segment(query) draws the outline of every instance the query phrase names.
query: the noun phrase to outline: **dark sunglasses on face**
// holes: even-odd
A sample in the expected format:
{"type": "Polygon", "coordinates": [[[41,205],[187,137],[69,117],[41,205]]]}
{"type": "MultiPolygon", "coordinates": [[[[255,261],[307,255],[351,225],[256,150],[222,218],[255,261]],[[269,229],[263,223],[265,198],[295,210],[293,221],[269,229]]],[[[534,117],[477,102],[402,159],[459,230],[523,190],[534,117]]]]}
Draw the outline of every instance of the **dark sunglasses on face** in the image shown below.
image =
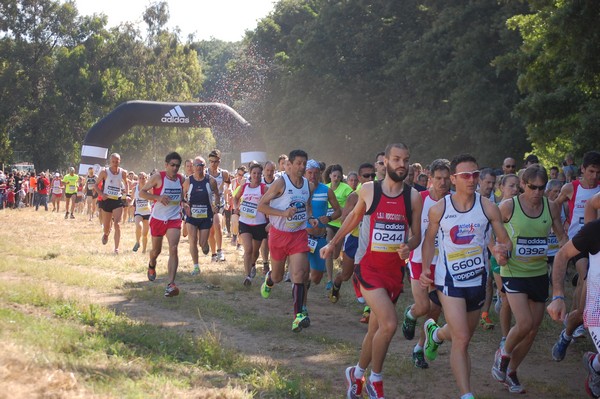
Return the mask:
{"type": "Polygon", "coordinates": [[[376,177],[376,173],[368,173],[366,174],[362,174],[362,177],[366,179],[370,179],[368,178],[374,179],[376,177]]]}
{"type": "Polygon", "coordinates": [[[455,176],[459,177],[466,180],[471,179],[478,179],[480,175],[480,171],[476,170],[478,171],[468,172],[463,172],[455,173],[455,176]]]}
{"type": "Polygon", "coordinates": [[[206,165],[203,163],[194,163],[194,166],[199,167],[203,167],[206,165]]]}
{"type": "Polygon", "coordinates": [[[516,165],[505,165],[505,168],[510,168],[511,169],[516,167],[516,165]]]}
{"type": "Polygon", "coordinates": [[[538,185],[529,184],[528,182],[527,187],[530,189],[536,191],[534,190],[541,191],[545,191],[546,186],[544,185],[536,186],[538,185]]]}

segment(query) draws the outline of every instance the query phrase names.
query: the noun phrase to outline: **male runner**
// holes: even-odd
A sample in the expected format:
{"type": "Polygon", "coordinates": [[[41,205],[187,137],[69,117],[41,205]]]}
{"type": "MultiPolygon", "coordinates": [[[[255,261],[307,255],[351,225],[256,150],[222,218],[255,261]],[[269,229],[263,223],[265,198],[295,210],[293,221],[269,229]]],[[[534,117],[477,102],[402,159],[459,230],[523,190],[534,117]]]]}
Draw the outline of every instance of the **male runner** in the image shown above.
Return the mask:
{"type": "Polygon", "coordinates": [[[121,160],[120,154],[114,153],[110,155],[110,166],[104,169],[100,172],[94,188],[97,194],[102,196],[102,221],[104,233],[102,239],[102,244],[106,246],[111,227],[111,218],[114,225],[114,249],[115,255],[119,253],[120,236],[121,232],[120,227],[124,205],[122,198],[122,185],[124,185],[125,193],[129,191],[127,176],[127,171],[119,167],[121,160]],[[102,188],[99,187],[103,184],[102,188]]]}
{"type": "Polygon", "coordinates": [[[424,350],[426,359],[436,360],[438,346],[446,340],[452,340],[450,359],[451,367],[461,395],[461,399],[473,399],[470,382],[471,364],[468,349],[469,344],[478,322],[480,311],[485,299],[487,277],[489,266],[486,252],[491,226],[499,242],[492,248],[499,265],[506,265],[508,252],[512,246],[504,226],[497,206],[476,192],[480,172],[475,158],[469,155],[459,155],[451,163],[451,181],[456,189],[456,193],[444,197],[429,209],[429,224],[422,247],[423,268],[420,279],[423,287],[427,289],[433,282],[430,269],[434,256],[436,236],[438,237],[439,253],[435,271],[435,284],[438,296],[442,305],[447,324],[440,328],[431,318],[423,324],[426,335],[424,350]]]}
{"type": "MultiPolygon", "coordinates": [[[[599,181],[600,177],[600,152],[590,151],[584,154],[581,169],[581,180],[576,179],[564,185],[556,201],[560,205],[567,201],[569,213],[567,219],[569,223],[568,234],[569,240],[573,238],[584,225],[584,211],[586,202],[600,191],[599,181]]],[[[566,319],[566,325],[552,349],[552,359],[559,362],[564,359],[568,347],[574,337],[583,335],[584,331],[582,326],[583,318],[583,312],[586,302],[586,278],[589,262],[587,253],[583,252],[572,258],[579,277],[577,281],[577,285],[573,295],[573,307],[566,319]]]]}
{"type": "Polygon", "coordinates": [[[347,398],[354,399],[361,398],[364,384],[370,399],[384,399],[382,372],[383,365],[388,348],[397,328],[397,317],[395,305],[403,288],[403,279],[405,262],[411,250],[417,247],[421,239],[420,222],[422,201],[417,191],[407,186],[404,181],[408,173],[410,152],[404,143],[389,144],[384,153],[385,177],[380,181],[364,184],[358,193],[358,202],[333,238],[321,251],[321,257],[331,256],[335,246],[362,221],[360,232],[360,241],[365,243],[365,252],[355,270],[362,294],[371,309],[371,314],[367,333],[364,338],[358,365],[346,368],[347,390],[347,398]],[[371,374],[365,384],[365,370],[371,364],[371,374]]]}
{"type": "MultiPolygon", "coordinates": [[[[181,205],[183,201],[183,176],[177,172],[181,166],[182,158],[177,152],[170,152],[165,159],[165,170],[151,176],[149,180],[140,190],[140,198],[155,201],[149,222],[152,239],[152,248],[150,252],[147,276],[150,281],[154,281],[156,277],[156,269],[157,259],[162,250],[163,236],[167,237],[169,249],[168,269],[169,281],[164,294],[165,298],[179,295],[179,290],[175,284],[175,280],[178,266],[178,247],[181,231],[181,205]]],[[[184,210],[189,214],[189,205],[184,202],[184,210]]]]}
{"type": "Polygon", "coordinates": [[[216,180],[205,173],[205,167],[206,163],[203,157],[198,156],[193,161],[194,173],[187,177],[183,185],[184,198],[188,203],[185,218],[189,235],[190,254],[193,262],[193,268],[192,275],[196,275],[200,273],[198,254],[198,242],[205,256],[209,253],[208,239],[210,230],[213,224],[213,217],[217,210],[215,204],[212,200],[213,193],[217,203],[220,203],[220,196],[216,180]]]}
{"type": "MultiPolygon", "coordinates": [[[[416,324],[419,317],[427,315],[427,319],[437,320],[441,311],[439,304],[431,301],[429,295],[432,287],[422,287],[419,280],[423,268],[422,259],[422,243],[429,224],[429,209],[450,192],[450,162],[445,159],[436,159],[430,165],[432,186],[429,191],[420,192],[423,202],[423,209],[421,217],[421,229],[423,237],[418,247],[412,251],[409,260],[408,267],[410,274],[411,289],[415,303],[407,307],[404,313],[404,320],[402,326],[402,331],[405,338],[411,341],[414,337],[416,324]]],[[[424,369],[429,367],[424,357],[424,349],[425,335],[421,329],[419,341],[414,347],[412,356],[415,367],[424,369]]],[[[430,269],[433,276],[437,259],[437,239],[436,242],[436,252],[432,260],[430,269]]]]}
{"type": "Polygon", "coordinates": [[[65,183],[65,209],[66,207],[65,219],[69,218],[69,204],[70,206],[70,218],[73,219],[75,218],[73,214],[76,200],[75,196],[77,195],[77,188],[79,180],[79,176],[75,174],[75,170],[73,166],[69,168],[69,173],[63,177],[62,182],[65,183]]]}
{"type": "Polygon", "coordinates": [[[304,150],[293,150],[289,155],[289,172],[284,174],[272,184],[268,191],[264,194],[259,203],[258,210],[269,217],[271,227],[269,233],[269,248],[272,260],[272,270],[265,275],[265,280],[261,287],[261,294],[264,299],[268,298],[275,283],[279,283],[283,278],[286,259],[289,259],[289,269],[293,286],[294,312],[295,318],[292,324],[292,331],[298,332],[309,325],[308,315],[301,312],[304,303],[305,283],[309,276],[308,247],[308,237],[305,224],[308,220],[312,227],[316,227],[319,223],[313,216],[310,202],[311,190],[308,180],[304,176],[308,155],[304,150]]]}
{"type": "Polygon", "coordinates": [[[212,257],[212,262],[225,261],[225,257],[222,251],[222,245],[224,218],[223,214],[225,202],[224,191],[225,185],[230,185],[230,176],[228,171],[220,168],[219,166],[221,161],[221,153],[217,148],[216,150],[211,151],[208,158],[209,162],[208,174],[216,180],[218,188],[219,198],[219,202],[216,202],[216,196],[215,198],[216,212],[213,217],[213,225],[210,231],[209,240],[210,246],[213,250],[212,257]]]}

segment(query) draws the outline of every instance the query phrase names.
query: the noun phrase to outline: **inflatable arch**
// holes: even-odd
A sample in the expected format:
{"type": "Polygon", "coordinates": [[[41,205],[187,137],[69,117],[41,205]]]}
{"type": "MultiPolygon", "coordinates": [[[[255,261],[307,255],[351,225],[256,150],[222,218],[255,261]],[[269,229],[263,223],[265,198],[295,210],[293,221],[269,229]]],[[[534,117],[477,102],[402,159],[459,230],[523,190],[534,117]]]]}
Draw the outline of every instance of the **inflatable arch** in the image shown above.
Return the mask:
{"type": "Polygon", "coordinates": [[[241,153],[242,163],[246,159],[256,159],[260,161],[266,159],[261,139],[255,136],[249,123],[230,107],[220,103],[188,103],[137,101],[129,101],[120,105],[109,114],[98,122],[89,130],[84,139],[81,152],[81,162],[79,166],[79,174],[83,175],[87,174],[87,170],[95,164],[105,165],[110,146],[115,140],[134,126],[191,127],[211,127],[218,143],[221,136],[230,138],[236,144],[234,149],[241,153]]]}

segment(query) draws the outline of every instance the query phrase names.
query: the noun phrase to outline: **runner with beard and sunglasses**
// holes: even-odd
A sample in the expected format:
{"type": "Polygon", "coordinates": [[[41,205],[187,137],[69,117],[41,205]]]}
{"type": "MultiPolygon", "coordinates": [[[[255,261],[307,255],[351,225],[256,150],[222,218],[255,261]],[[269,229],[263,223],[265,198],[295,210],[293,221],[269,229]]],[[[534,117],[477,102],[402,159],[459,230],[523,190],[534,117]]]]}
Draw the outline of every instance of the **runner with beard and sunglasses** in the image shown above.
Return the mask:
{"type": "Polygon", "coordinates": [[[365,252],[355,270],[362,294],[371,309],[371,314],[367,333],[364,338],[358,365],[346,368],[346,379],[348,384],[347,397],[352,399],[361,398],[364,384],[370,398],[383,398],[382,368],[391,341],[396,331],[398,322],[395,305],[403,288],[405,262],[411,250],[415,249],[420,243],[420,218],[422,207],[422,201],[419,193],[404,183],[408,170],[410,153],[406,145],[399,143],[387,145],[383,160],[386,172],[383,180],[365,183],[358,192],[358,201],[333,238],[320,252],[322,258],[326,258],[332,254],[336,245],[362,221],[359,239],[359,247],[365,248],[365,252]],[[365,370],[371,363],[371,373],[367,382],[364,377],[365,370]]]}

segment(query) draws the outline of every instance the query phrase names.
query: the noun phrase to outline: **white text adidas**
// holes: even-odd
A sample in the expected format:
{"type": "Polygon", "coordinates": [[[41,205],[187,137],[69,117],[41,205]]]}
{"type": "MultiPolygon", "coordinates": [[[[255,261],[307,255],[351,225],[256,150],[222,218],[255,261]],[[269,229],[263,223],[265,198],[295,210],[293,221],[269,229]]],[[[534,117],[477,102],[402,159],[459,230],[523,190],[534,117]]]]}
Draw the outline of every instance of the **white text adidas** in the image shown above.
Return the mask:
{"type": "Polygon", "coordinates": [[[161,118],[161,122],[166,123],[186,123],[186,125],[190,121],[188,117],[186,117],[183,111],[179,105],[177,105],[172,109],[168,112],[161,118]]]}

